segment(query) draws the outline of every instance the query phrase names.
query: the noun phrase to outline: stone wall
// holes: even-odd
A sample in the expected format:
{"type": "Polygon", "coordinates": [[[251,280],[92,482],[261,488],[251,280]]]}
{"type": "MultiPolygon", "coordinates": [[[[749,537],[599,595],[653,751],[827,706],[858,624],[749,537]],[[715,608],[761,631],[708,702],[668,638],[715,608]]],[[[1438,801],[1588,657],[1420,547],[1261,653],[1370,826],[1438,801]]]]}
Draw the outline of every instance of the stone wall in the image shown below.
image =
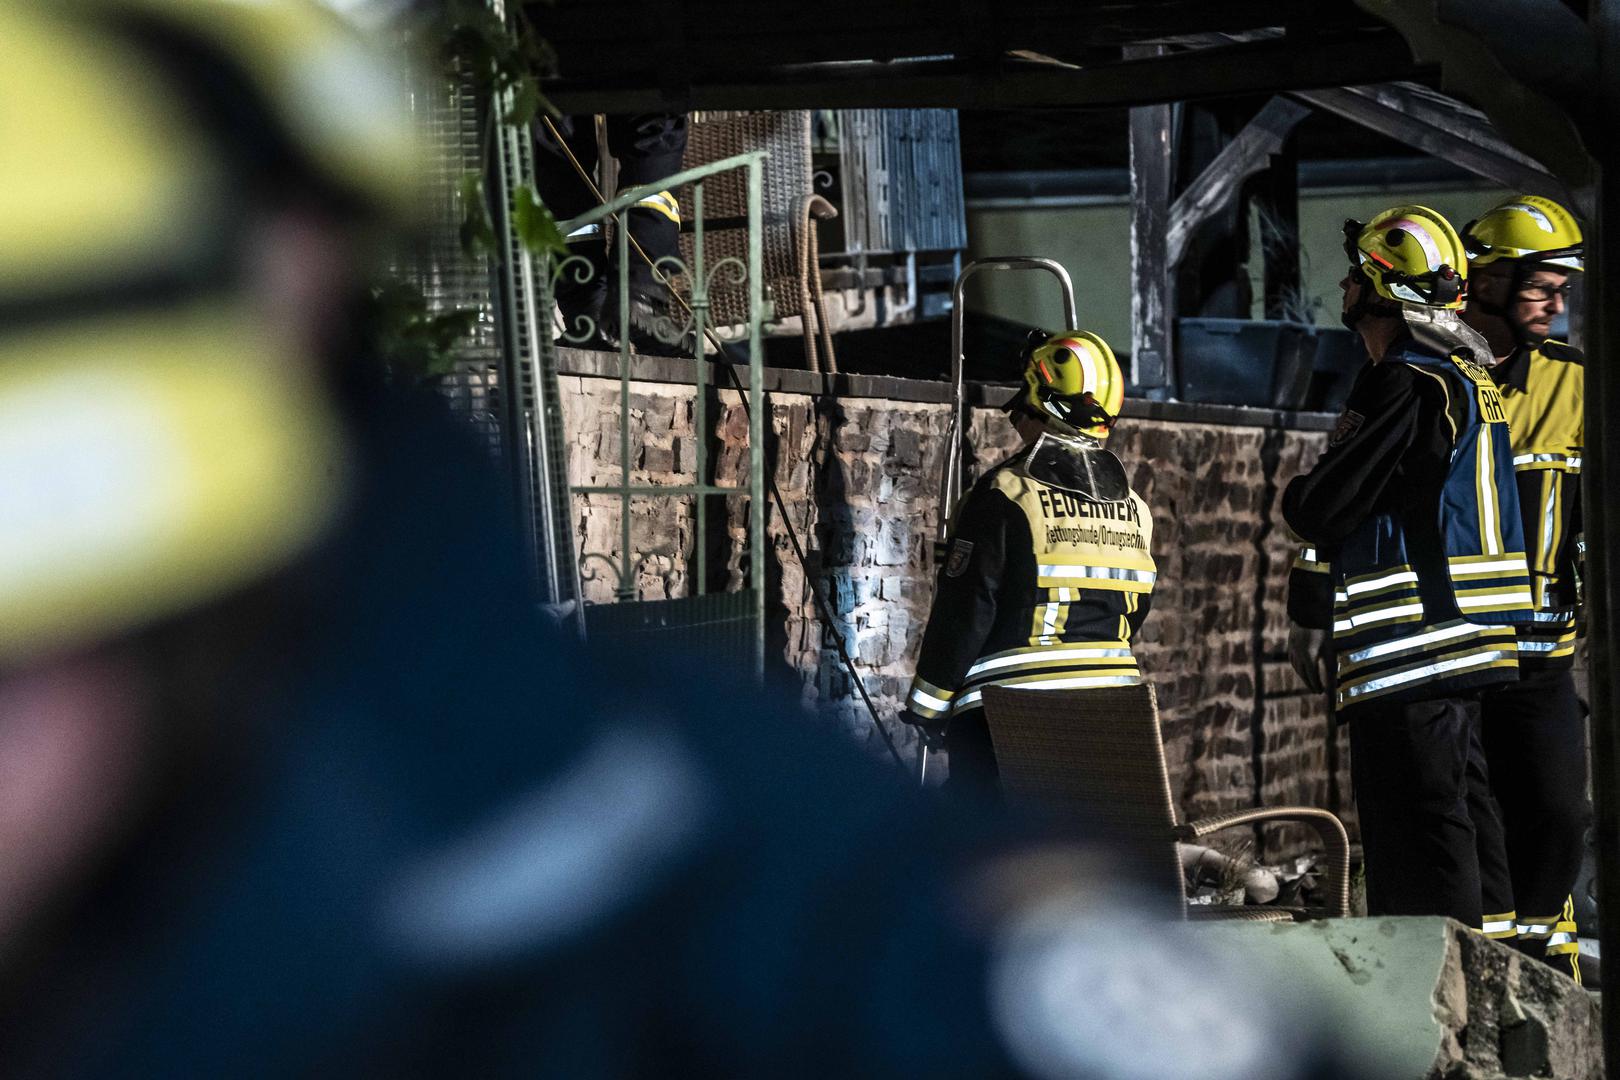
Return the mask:
{"type": "MultiPolygon", "coordinates": [[[[1324,434],[1268,426],[1130,417],[1129,407],[1111,443],[1154,512],[1159,583],[1137,653],[1158,689],[1172,783],[1185,815],[1196,816],[1266,802],[1348,808],[1348,755],[1342,731],[1330,747],[1325,704],[1305,691],[1286,663],[1285,581],[1292,552],[1277,514],[1280,487],[1319,451],[1324,434]]],[[[820,583],[869,693],[887,721],[898,712],[908,686],[932,597],[937,495],[947,415],[944,403],[776,391],[770,395],[768,458],[792,521],[809,554],[809,575],[797,564],[775,505],[769,507],[770,653],[798,685],[805,703],[879,753],[885,753],[818,615],[810,585],[820,583]]],[[[634,381],[630,389],[632,483],[691,483],[696,460],[693,387],[634,381]]],[[[645,600],[686,594],[696,530],[690,497],[638,500],[631,509],[636,586],[645,600]]],[[[616,483],[620,459],[617,379],[566,375],[561,382],[573,484],[616,483]]],[[[611,601],[615,583],[600,555],[618,560],[621,544],[618,501],[598,496],[576,496],[576,524],[588,601],[611,601]]],[[[739,483],[746,465],[747,419],[734,394],[710,392],[708,407],[716,482],[739,483]]],[[[727,498],[728,510],[710,509],[709,588],[742,580],[745,498],[727,498]]],[[[973,409],[970,442],[980,469],[1010,454],[1017,440],[998,409],[973,409]]],[[[1301,836],[1284,829],[1267,833],[1262,854],[1276,859],[1297,849],[1301,836]]],[[[909,731],[891,722],[890,729],[908,759],[915,751],[909,731]]]]}

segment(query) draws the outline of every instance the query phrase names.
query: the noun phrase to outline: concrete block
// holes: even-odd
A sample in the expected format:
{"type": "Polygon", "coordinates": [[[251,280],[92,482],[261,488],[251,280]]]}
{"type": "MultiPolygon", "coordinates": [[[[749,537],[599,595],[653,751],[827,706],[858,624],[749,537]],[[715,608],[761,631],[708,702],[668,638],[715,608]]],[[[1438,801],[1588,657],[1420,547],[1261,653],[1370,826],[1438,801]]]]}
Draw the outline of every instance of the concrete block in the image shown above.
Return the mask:
{"type": "Polygon", "coordinates": [[[906,657],[911,619],[908,613],[902,608],[895,608],[888,614],[888,640],[887,655],[896,660],[906,657]]]}
{"type": "Polygon", "coordinates": [[[891,436],[891,458],[902,465],[917,468],[921,466],[922,446],[920,433],[911,427],[902,427],[897,424],[891,436]]]}
{"type": "Polygon", "coordinates": [[[1265,981],[1278,989],[1277,999],[1314,1001],[1325,1029],[1337,1033],[1343,1058],[1379,1080],[1495,1080],[1511,1076],[1549,1076],[1567,1080],[1599,1080],[1603,1076],[1598,1006],[1574,981],[1450,920],[1438,917],[1335,919],[1301,924],[1207,923],[1195,929],[1212,947],[1259,968],[1265,981]]]}

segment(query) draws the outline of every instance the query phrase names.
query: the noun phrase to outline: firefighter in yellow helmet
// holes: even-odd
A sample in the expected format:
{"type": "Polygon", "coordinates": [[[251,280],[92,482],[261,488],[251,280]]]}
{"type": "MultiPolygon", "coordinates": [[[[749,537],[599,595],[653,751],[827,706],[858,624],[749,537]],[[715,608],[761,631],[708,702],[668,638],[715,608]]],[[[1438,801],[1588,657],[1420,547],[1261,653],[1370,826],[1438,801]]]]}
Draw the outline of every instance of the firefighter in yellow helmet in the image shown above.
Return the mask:
{"type": "Polygon", "coordinates": [[[1349,726],[1354,789],[1361,823],[1370,914],[1444,914],[1486,931],[1480,866],[1500,856],[1480,850],[1500,843],[1500,827],[1485,791],[1477,693],[1517,679],[1515,627],[1531,618],[1530,581],[1503,399],[1482,365],[1490,360],[1486,342],[1459,319],[1469,273],[1461,238],[1440,214],[1424,206],[1401,206],[1345,227],[1344,323],[1360,335],[1368,354],[1327,448],[1312,469],[1286,486],[1283,517],[1307,545],[1290,580],[1291,656],[1307,685],[1320,690],[1328,681],[1315,664],[1330,634],[1336,664],[1335,707],[1349,726]]]}
{"type": "MultiPolygon", "coordinates": [[[[311,716],[289,706],[312,669],[304,646],[325,631],[310,567],[326,556],[362,491],[363,444],[341,393],[350,301],[363,294],[362,264],[373,240],[410,216],[420,161],[392,61],[357,37],[329,10],[302,0],[11,0],[0,7],[0,344],[0,790],[0,1073],[10,1076],[277,1073],[274,1048],[246,1042],[252,1012],[262,1033],[278,1029],[272,993],[232,1017],[239,976],[297,956],[296,935],[272,930],[278,898],[321,886],[292,872],[236,884],[263,901],[262,938],[225,918],[229,876],[253,847],[283,747],[311,716]],[[236,1037],[241,1060],[198,1063],[236,1037]]],[[[332,1012],[290,986],[312,1018],[332,1012]]]]}
{"type": "Polygon", "coordinates": [[[999,777],[980,698],[989,685],[1037,689],[1067,689],[1138,683],[1142,679],[1130,645],[1147,615],[1157,570],[1152,556],[1152,519],[1146,503],[1131,489],[1122,465],[1104,446],[1124,402],[1124,377],[1109,345],[1094,332],[1033,333],[1023,355],[1023,385],[1005,405],[1024,444],[1019,452],[981,477],[955,510],[905,715],[930,741],[941,737],[949,755],[950,787],[969,800],[995,801],[999,777]]]}
{"type": "Polygon", "coordinates": [[[1535,620],[1518,628],[1520,680],[1491,688],[1482,697],[1482,734],[1493,794],[1500,809],[1506,844],[1481,848],[1487,922],[1496,936],[1580,979],[1572,889],[1579,873],[1590,819],[1584,714],[1572,676],[1580,603],[1581,460],[1584,437],[1584,359],[1579,350],[1549,336],[1583,267],[1583,235],[1573,215],[1554,200],[1524,193],[1498,204],[1463,230],[1470,259],[1470,291],[1464,319],[1490,343],[1490,375],[1500,393],[1511,433],[1514,471],[1530,567],[1535,620]]]}

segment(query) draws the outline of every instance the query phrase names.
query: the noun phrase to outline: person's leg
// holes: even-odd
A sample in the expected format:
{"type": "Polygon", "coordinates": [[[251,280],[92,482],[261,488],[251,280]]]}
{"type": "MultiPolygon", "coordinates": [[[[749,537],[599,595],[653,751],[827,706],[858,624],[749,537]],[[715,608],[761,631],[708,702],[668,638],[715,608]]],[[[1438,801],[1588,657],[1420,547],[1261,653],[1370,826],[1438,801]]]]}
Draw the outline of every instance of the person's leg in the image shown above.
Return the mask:
{"type": "Polygon", "coordinates": [[[1520,948],[1578,979],[1575,957],[1579,947],[1569,898],[1580,869],[1592,809],[1587,796],[1587,765],[1585,715],[1568,668],[1527,672],[1519,682],[1492,690],[1483,700],[1483,737],[1494,791],[1504,819],[1507,856],[1516,904],[1520,948]]]}
{"type": "Polygon", "coordinates": [[[1482,931],[1489,938],[1511,945],[1517,937],[1517,922],[1513,887],[1501,812],[1491,788],[1491,773],[1479,723],[1470,724],[1469,752],[1467,762],[1467,799],[1470,818],[1474,825],[1483,911],[1482,931]]]}
{"type": "MultiPolygon", "coordinates": [[[[563,139],[557,140],[545,125],[538,125],[534,144],[537,194],[560,223],[597,205],[597,196],[579,173],[576,163],[590,176],[597,164],[598,154],[594,119],[589,116],[566,116],[552,122],[563,139]]],[[[555,283],[556,297],[568,338],[581,338],[599,330],[600,311],[608,284],[607,254],[602,231],[599,224],[567,239],[570,256],[580,256],[586,264],[569,262],[562,266],[555,283]]]]}
{"type": "Polygon", "coordinates": [[[1480,927],[1483,915],[1475,831],[1468,804],[1468,751],[1474,704],[1454,698],[1403,704],[1365,703],[1344,711],[1350,727],[1352,779],[1360,822],[1366,872],[1369,915],[1447,915],[1469,926],[1480,927]]]}
{"type": "MultiPolygon", "coordinates": [[[[619,164],[619,191],[660,181],[680,171],[687,143],[687,119],[685,113],[654,113],[609,116],[607,122],[608,148],[619,164]]],[[[673,192],[662,191],[635,204],[627,214],[630,235],[653,261],[678,255],[682,208],[678,206],[673,192]]],[[[631,251],[630,286],[646,295],[653,292],[653,273],[647,262],[631,251]]]]}
{"type": "MultiPolygon", "coordinates": [[[[672,262],[678,257],[682,210],[672,190],[662,190],[644,196],[624,212],[631,244],[628,250],[629,325],[632,343],[638,352],[660,355],[690,355],[694,346],[685,333],[689,310],[677,301],[668,284],[682,273],[672,262]]],[[[609,116],[606,123],[609,147],[619,164],[619,191],[659,182],[681,170],[686,145],[687,127],[685,114],[636,114],[609,116]]],[[[618,276],[612,273],[604,305],[608,333],[617,336],[623,332],[618,276]]],[[[610,252],[610,261],[617,258],[617,243],[610,252]]]]}

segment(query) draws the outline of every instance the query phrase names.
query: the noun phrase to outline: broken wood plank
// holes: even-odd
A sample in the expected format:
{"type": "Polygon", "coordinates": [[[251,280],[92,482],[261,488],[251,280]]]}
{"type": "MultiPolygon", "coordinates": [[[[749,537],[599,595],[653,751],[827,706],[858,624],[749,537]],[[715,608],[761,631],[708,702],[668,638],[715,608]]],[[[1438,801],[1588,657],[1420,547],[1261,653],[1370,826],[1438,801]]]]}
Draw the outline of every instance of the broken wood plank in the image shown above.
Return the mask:
{"type": "MultiPolygon", "coordinates": [[[[1132,330],[1131,381],[1142,388],[1173,387],[1171,264],[1165,257],[1172,177],[1172,105],[1158,104],[1131,108],[1129,115],[1129,160],[1131,191],[1131,261],[1132,269],[1131,320],[1132,330]]],[[[1162,46],[1128,47],[1126,60],[1163,54],[1162,46]]]]}
{"type": "Polygon", "coordinates": [[[1577,204],[1566,186],[1539,163],[1511,146],[1497,131],[1485,115],[1450,98],[1421,87],[1395,82],[1374,85],[1292,91],[1292,96],[1462,168],[1505,187],[1550,197],[1571,206],[1577,204]]]}

